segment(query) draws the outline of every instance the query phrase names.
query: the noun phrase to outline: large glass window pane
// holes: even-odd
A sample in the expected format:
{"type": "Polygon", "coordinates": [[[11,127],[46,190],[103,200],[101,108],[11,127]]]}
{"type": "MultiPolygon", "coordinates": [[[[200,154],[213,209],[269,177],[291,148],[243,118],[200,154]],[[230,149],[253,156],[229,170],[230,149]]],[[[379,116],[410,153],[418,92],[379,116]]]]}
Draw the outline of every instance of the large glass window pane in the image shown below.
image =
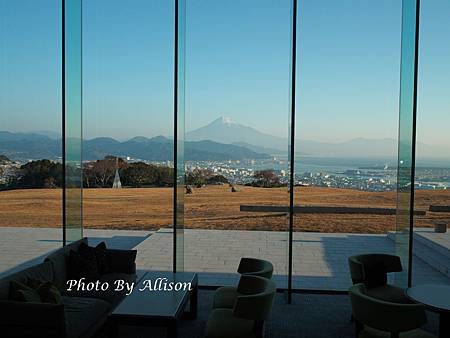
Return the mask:
{"type": "Polygon", "coordinates": [[[415,124],[416,90],[416,36],[417,4],[417,0],[404,0],[402,8],[402,30],[401,73],[399,112],[398,159],[397,205],[396,229],[394,237],[395,243],[395,251],[402,261],[403,271],[396,274],[396,284],[403,287],[408,285],[408,274],[410,270],[410,239],[411,233],[412,215],[414,206],[412,202],[414,166],[415,124]]]}
{"type": "Polygon", "coordinates": [[[287,186],[288,180],[288,148],[290,44],[291,1],[215,1],[189,0],[186,5],[186,136],[185,149],[186,171],[185,220],[185,270],[199,272],[200,284],[222,285],[236,282],[238,263],[243,256],[266,259],[274,263],[274,275],[279,287],[286,287],[287,259],[287,217],[289,198],[287,186]]]}
{"type": "Polygon", "coordinates": [[[84,205],[83,212],[84,226],[89,237],[106,237],[111,245],[123,248],[138,248],[137,268],[171,270],[173,254],[173,176],[174,136],[173,132],[174,40],[174,1],[156,0],[133,0],[125,2],[121,0],[92,0],[83,2],[83,197],[84,205]]]}
{"type": "Polygon", "coordinates": [[[347,290],[351,283],[347,260],[349,256],[370,252],[393,253],[395,245],[392,234],[395,229],[396,195],[399,82],[401,47],[402,2],[387,0],[379,1],[333,0],[315,1],[299,1],[298,31],[296,145],[295,170],[295,218],[293,242],[293,288],[347,290]]]}
{"type": "Polygon", "coordinates": [[[0,250],[2,254],[0,260],[0,275],[18,266],[22,267],[42,261],[42,255],[55,248],[62,245],[62,168],[61,153],[62,147],[61,132],[61,0],[0,0],[0,250]]]}
{"type": "Polygon", "coordinates": [[[450,114],[450,85],[448,81],[450,77],[450,45],[442,42],[450,36],[450,25],[448,19],[450,15],[450,3],[446,1],[438,1],[422,0],[421,5],[419,55],[417,130],[416,169],[415,192],[415,209],[426,213],[415,216],[414,221],[413,262],[424,262],[422,266],[413,265],[412,274],[412,284],[450,283],[450,232],[449,228],[450,216],[450,136],[448,129],[450,114]]]}
{"type": "Polygon", "coordinates": [[[65,183],[64,197],[65,237],[66,243],[78,240],[83,237],[82,194],[82,0],[64,0],[64,71],[63,78],[64,86],[65,147],[64,149],[65,163],[64,173],[65,183]]]}

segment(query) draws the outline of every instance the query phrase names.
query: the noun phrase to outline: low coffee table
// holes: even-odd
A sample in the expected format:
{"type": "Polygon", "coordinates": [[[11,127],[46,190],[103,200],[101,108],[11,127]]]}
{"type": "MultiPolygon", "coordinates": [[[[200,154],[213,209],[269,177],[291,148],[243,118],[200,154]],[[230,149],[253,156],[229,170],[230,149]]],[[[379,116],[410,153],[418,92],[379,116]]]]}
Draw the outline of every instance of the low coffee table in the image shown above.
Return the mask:
{"type": "Polygon", "coordinates": [[[446,338],[450,337],[450,285],[429,284],[425,284],[411,287],[406,290],[406,295],[412,300],[422,304],[429,310],[440,314],[439,323],[439,338],[446,338]]]}
{"type": "Polygon", "coordinates": [[[133,292],[122,301],[110,315],[110,322],[112,323],[114,332],[118,337],[119,326],[123,325],[138,326],[144,326],[167,327],[167,337],[177,337],[178,320],[184,315],[189,319],[195,319],[197,315],[198,279],[196,273],[182,272],[174,273],[170,272],[148,271],[136,283],[133,292]],[[151,290],[138,291],[145,286],[144,281],[150,280],[153,289],[156,280],[156,288],[159,288],[159,284],[163,289],[165,284],[160,284],[158,278],[166,278],[165,283],[174,282],[191,283],[192,291],[182,289],[178,291],[151,290]],[[185,307],[189,300],[190,306],[189,312],[185,313],[185,307]]]}

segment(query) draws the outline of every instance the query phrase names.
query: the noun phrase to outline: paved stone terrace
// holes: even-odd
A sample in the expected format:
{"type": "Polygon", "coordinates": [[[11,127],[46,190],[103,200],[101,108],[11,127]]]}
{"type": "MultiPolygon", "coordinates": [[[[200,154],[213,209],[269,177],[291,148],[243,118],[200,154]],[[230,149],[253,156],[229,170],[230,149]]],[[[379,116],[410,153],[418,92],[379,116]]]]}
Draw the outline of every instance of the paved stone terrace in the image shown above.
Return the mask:
{"type": "MultiPolygon", "coordinates": [[[[286,286],[288,241],[287,234],[283,232],[220,230],[196,230],[186,229],[178,247],[184,246],[185,271],[199,271],[200,283],[204,285],[223,285],[235,283],[238,277],[235,273],[240,258],[244,256],[266,258],[274,263],[276,279],[280,287],[286,286]]],[[[346,290],[351,283],[346,258],[357,253],[378,252],[393,252],[395,244],[385,235],[350,234],[294,233],[293,252],[294,263],[293,270],[295,288],[312,289],[325,289],[346,290]]],[[[172,230],[163,228],[156,232],[125,230],[105,230],[85,229],[85,235],[89,237],[93,245],[105,239],[109,247],[122,248],[136,248],[138,252],[137,265],[139,269],[170,270],[172,266],[173,245],[172,240],[172,230]]],[[[0,228],[0,275],[40,262],[47,253],[61,246],[61,229],[17,228],[0,228]]],[[[449,283],[450,279],[416,257],[413,268],[416,283],[449,283]]]]}

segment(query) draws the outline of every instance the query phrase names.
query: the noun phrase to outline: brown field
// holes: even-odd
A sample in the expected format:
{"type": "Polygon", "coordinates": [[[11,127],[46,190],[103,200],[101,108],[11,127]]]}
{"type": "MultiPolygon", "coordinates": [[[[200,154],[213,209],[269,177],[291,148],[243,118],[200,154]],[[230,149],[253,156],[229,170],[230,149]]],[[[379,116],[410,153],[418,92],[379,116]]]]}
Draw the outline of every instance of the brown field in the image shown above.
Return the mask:
{"type": "MultiPolygon", "coordinates": [[[[233,194],[228,186],[210,186],[195,190],[192,195],[185,195],[185,228],[218,229],[287,230],[287,217],[281,214],[239,212],[240,204],[265,205],[288,205],[289,194],[285,188],[274,188],[270,189],[249,187],[239,187],[240,191],[233,194]]],[[[118,190],[108,189],[84,189],[84,226],[90,228],[125,229],[158,229],[162,227],[170,227],[172,223],[172,188],[151,188],[127,189],[118,190]]],[[[61,201],[62,193],[60,189],[7,190],[0,193],[0,226],[45,227],[61,227],[61,201]]],[[[304,214],[295,216],[295,231],[374,233],[381,233],[395,229],[395,216],[371,215],[319,214],[304,214]]],[[[296,204],[310,205],[381,207],[396,207],[396,192],[365,192],[347,189],[340,189],[309,187],[297,187],[296,191],[296,204]]],[[[416,191],[416,210],[427,210],[430,204],[450,205],[450,191],[422,191],[416,191]]],[[[424,227],[433,226],[433,219],[450,219],[450,214],[429,212],[424,216],[416,216],[416,226],[424,227]]]]}

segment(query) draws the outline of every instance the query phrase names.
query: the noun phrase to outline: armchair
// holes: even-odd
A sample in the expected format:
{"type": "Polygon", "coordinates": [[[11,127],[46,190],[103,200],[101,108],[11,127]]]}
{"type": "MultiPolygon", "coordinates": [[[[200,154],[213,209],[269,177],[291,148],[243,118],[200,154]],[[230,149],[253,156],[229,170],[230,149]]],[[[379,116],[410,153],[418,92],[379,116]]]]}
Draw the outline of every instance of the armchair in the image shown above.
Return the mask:
{"type": "Polygon", "coordinates": [[[403,289],[401,288],[387,283],[387,274],[393,272],[398,272],[402,271],[402,267],[400,259],[398,256],[386,254],[362,254],[364,255],[351,256],[348,260],[352,280],[354,285],[360,283],[364,284],[368,295],[378,299],[396,303],[408,304],[412,303],[406,296],[403,289]]]}
{"type": "MultiPolygon", "coordinates": [[[[269,279],[271,279],[273,272],[273,266],[271,262],[264,260],[253,258],[241,258],[238,268],[237,272],[243,276],[248,275],[257,276],[269,279]]],[[[233,308],[236,298],[244,293],[242,289],[232,286],[234,287],[221,287],[217,289],[215,295],[214,294],[213,308],[233,308]]]]}
{"type": "Polygon", "coordinates": [[[274,282],[262,277],[247,275],[242,275],[239,284],[238,288],[246,293],[252,290],[253,294],[244,294],[237,296],[235,304],[232,308],[217,308],[212,311],[208,320],[205,332],[205,338],[260,338],[264,336],[264,322],[268,317],[271,311],[276,290],[276,286],[274,282]]]}
{"type": "Polygon", "coordinates": [[[418,329],[427,322],[424,305],[418,304],[403,304],[388,302],[374,298],[367,294],[365,285],[361,283],[355,285],[350,288],[349,292],[352,308],[353,316],[355,320],[356,334],[356,338],[380,338],[384,337],[389,338],[435,338],[435,336],[425,331],[418,329]]]}

